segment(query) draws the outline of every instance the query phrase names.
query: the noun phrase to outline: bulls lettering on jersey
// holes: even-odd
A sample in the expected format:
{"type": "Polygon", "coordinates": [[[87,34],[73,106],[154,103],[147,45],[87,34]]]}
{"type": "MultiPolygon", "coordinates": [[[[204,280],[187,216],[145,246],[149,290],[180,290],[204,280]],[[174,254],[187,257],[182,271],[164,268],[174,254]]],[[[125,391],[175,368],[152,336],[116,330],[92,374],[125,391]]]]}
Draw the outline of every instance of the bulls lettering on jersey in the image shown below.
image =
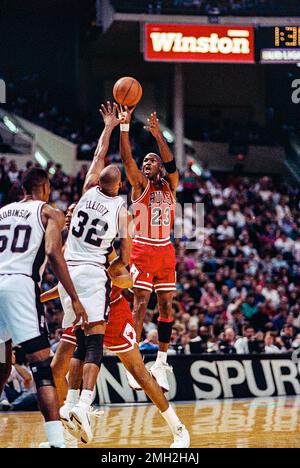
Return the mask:
{"type": "Polygon", "coordinates": [[[112,250],[113,243],[118,234],[119,229],[118,225],[120,209],[125,204],[121,196],[112,197],[106,196],[98,187],[94,187],[86,192],[79,201],[74,211],[66,246],[65,254],[65,258],[69,266],[74,266],[82,264],[90,264],[98,266],[107,266],[107,259],[112,250]]]}
{"type": "Polygon", "coordinates": [[[31,277],[36,283],[40,282],[46,263],[44,238],[45,232],[41,218],[41,212],[44,202],[38,201],[25,201],[10,204],[0,209],[0,274],[16,274],[25,275],[31,277]]]}
{"type": "Polygon", "coordinates": [[[133,211],[135,227],[135,241],[146,241],[154,244],[155,245],[163,243],[165,245],[170,242],[170,237],[174,222],[176,202],[169,184],[165,179],[161,179],[161,186],[159,187],[149,180],[145,190],[139,198],[133,202],[133,211]]]}

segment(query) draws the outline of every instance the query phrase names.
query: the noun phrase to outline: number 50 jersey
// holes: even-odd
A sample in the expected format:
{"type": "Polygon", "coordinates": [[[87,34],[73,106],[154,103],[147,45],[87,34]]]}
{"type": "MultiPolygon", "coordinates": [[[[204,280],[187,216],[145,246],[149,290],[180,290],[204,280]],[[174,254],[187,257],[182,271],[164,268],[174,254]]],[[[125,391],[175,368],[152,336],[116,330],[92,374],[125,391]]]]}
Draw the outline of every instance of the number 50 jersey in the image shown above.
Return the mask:
{"type": "Polygon", "coordinates": [[[37,283],[39,283],[44,270],[46,258],[45,257],[45,244],[44,240],[45,230],[41,218],[41,213],[44,202],[38,201],[22,201],[7,205],[0,209],[0,276],[5,274],[12,275],[16,274],[29,276],[37,283]]]}
{"type": "Polygon", "coordinates": [[[119,215],[121,207],[125,204],[121,196],[111,197],[107,196],[101,191],[99,187],[94,187],[86,192],[79,201],[73,213],[69,234],[66,245],[65,258],[69,266],[75,266],[83,264],[89,264],[108,267],[108,256],[112,250],[113,243],[119,232],[119,215]]]}

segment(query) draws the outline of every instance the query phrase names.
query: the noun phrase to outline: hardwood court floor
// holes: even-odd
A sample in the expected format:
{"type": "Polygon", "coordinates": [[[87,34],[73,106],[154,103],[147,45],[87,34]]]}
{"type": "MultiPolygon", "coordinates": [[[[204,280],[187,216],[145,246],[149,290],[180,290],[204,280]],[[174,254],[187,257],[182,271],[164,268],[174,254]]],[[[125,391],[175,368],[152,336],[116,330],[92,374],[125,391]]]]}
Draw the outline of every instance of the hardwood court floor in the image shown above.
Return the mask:
{"type": "MultiPolygon", "coordinates": [[[[191,447],[197,448],[212,447],[236,447],[240,448],[261,447],[287,447],[300,448],[300,396],[296,397],[282,397],[245,400],[205,401],[174,405],[178,413],[190,431],[191,437],[191,447]]],[[[168,447],[171,442],[171,437],[168,429],[155,407],[151,405],[107,406],[102,408],[104,412],[97,420],[95,440],[91,447],[128,448],[144,447],[149,448],[168,447]]],[[[0,413],[0,447],[38,447],[39,443],[45,440],[42,417],[37,413],[0,413]]]]}

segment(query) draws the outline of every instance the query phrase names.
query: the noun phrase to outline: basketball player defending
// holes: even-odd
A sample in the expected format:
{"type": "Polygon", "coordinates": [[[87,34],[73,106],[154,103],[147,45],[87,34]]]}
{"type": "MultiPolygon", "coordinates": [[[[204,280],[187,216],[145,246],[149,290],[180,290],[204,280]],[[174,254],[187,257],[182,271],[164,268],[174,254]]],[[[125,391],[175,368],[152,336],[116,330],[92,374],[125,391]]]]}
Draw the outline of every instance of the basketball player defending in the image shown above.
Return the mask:
{"type": "MultiPolygon", "coordinates": [[[[138,341],[140,342],[144,319],[149,301],[153,288],[157,294],[159,311],[158,327],[159,349],[156,362],[151,369],[152,374],[163,389],[168,392],[169,388],[166,371],[172,369],[167,363],[167,352],[170,340],[173,320],[172,302],[176,288],[176,258],[174,248],[170,240],[170,236],[174,221],[176,198],[176,191],[179,181],[179,175],[174,158],[161,132],[156,113],[152,113],[145,128],[152,133],[156,140],[160,151],[161,157],[154,153],[147,153],[140,171],[132,155],[129,133],[131,113],[125,106],[125,111],[120,114],[122,118],[120,142],[120,150],[127,177],[132,187],[132,196],[135,230],[131,260],[131,272],[134,282],[134,316],[138,341]]],[[[133,387],[134,382],[130,382],[133,387]]]]}
{"type": "MultiPolygon", "coordinates": [[[[94,171],[90,171],[87,186],[93,187],[84,193],[74,210],[64,255],[77,292],[87,312],[89,323],[84,332],[81,328],[76,330],[77,347],[74,356],[77,363],[84,362],[83,369],[83,381],[82,390],[79,401],[69,413],[69,417],[80,433],[83,441],[90,442],[93,438],[89,415],[93,399],[93,392],[100,369],[103,353],[104,336],[109,314],[109,309],[111,286],[111,280],[107,273],[109,255],[112,251],[114,241],[119,233],[120,239],[120,254],[109,267],[112,272],[128,265],[130,256],[132,241],[128,231],[130,219],[122,198],[118,195],[121,185],[121,173],[117,167],[110,165],[95,177],[94,171]]],[[[59,292],[64,312],[63,328],[71,328],[74,320],[74,314],[70,298],[63,287],[59,284],[59,292]]],[[[77,372],[71,365],[69,379],[69,389],[80,388],[81,379],[76,383],[77,372]]],[[[102,142],[108,139],[114,126],[105,126],[102,142]]],[[[112,111],[109,105],[110,112],[117,112],[115,106],[112,111]]]]}
{"type": "MultiPolygon", "coordinates": [[[[20,344],[26,353],[33,375],[37,390],[40,409],[45,419],[45,430],[48,437],[49,446],[61,448],[65,446],[62,424],[59,415],[58,400],[51,369],[50,346],[44,313],[44,308],[40,301],[40,283],[48,255],[53,271],[68,292],[74,312],[73,321],[74,325],[81,321],[84,325],[87,320],[86,312],[79,300],[70,277],[65,261],[61,252],[62,247],[61,234],[64,224],[64,216],[62,212],[54,209],[47,204],[50,193],[50,185],[47,173],[43,169],[34,168],[25,173],[22,181],[25,197],[22,201],[5,206],[0,211],[0,339],[8,344],[11,339],[15,345],[20,344]]],[[[7,356],[7,368],[10,368],[11,356],[7,356]]],[[[0,388],[4,382],[0,381],[0,388]]]]}

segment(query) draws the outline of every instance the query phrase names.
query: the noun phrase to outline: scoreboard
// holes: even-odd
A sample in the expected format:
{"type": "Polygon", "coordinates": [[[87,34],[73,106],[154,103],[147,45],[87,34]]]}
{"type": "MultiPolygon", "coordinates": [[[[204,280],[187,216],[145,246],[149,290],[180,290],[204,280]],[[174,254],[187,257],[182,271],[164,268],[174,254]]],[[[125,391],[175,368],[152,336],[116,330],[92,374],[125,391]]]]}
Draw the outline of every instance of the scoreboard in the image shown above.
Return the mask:
{"type": "Polygon", "coordinates": [[[257,60],[261,63],[300,63],[300,26],[296,25],[294,26],[284,26],[264,27],[257,29],[255,37],[256,41],[256,48],[257,60]]]}

